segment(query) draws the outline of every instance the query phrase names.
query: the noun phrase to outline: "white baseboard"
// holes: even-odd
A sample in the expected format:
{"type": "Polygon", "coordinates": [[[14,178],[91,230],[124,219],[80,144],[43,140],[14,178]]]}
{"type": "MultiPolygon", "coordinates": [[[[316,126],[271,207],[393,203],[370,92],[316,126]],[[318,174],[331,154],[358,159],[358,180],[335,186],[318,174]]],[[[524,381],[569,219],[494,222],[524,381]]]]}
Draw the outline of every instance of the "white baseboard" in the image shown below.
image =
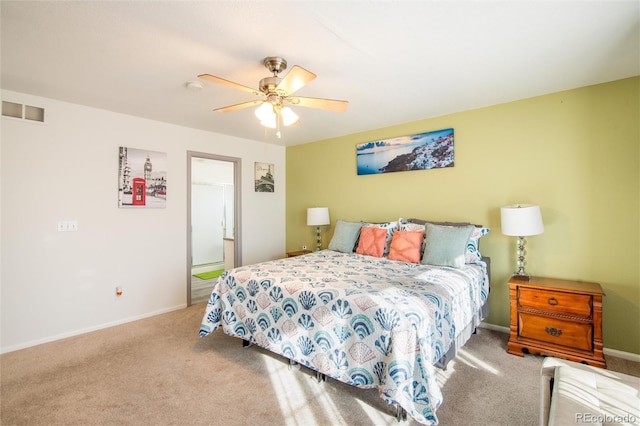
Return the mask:
{"type": "MultiPolygon", "coordinates": [[[[640,362],[640,354],[631,353],[608,348],[604,347],[603,350],[604,354],[636,362],[640,362]]],[[[480,325],[480,327],[495,331],[506,333],[508,334],[510,331],[509,327],[500,326],[483,322],[480,325]]]]}
{"type": "Polygon", "coordinates": [[[606,346],[603,350],[604,354],[636,362],[640,362],[640,354],[637,354],[606,348],[606,346]]]}
{"type": "Polygon", "coordinates": [[[31,341],[7,347],[0,348],[0,354],[2,354],[28,348],[34,346],[88,333],[139,320],[174,311],[186,308],[187,304],[182,304],[180,305],[151,312],[99,325],[56,335],[41,339],[31,341]]]}

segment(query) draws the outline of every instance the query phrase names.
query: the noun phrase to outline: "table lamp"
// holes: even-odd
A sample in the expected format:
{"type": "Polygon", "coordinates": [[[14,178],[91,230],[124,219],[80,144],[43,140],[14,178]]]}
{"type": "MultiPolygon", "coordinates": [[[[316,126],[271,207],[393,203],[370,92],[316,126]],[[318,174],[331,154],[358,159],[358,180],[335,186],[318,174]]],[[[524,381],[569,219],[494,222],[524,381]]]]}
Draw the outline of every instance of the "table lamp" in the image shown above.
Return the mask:
{"type": "Polygon", "coordinates": [[[327,207],[316,207],[312,208],[307,208],[307,226],[316,226],[316,236],[317,244],[316,251],[321,250],[321,242],[320,225],[329,225],[330,223],[329,211],[327,207]]]}
{"type": "Polygon", "coordinates": [[[501,227],[503,235],[513,236],[517,236],[517,271],[514,276],[528,280],[531,276],[525,270],[525,237],[544,233],[544,228],[540,208],[538,205],[528,204],[517,204],[501,207],[501,227]]]}

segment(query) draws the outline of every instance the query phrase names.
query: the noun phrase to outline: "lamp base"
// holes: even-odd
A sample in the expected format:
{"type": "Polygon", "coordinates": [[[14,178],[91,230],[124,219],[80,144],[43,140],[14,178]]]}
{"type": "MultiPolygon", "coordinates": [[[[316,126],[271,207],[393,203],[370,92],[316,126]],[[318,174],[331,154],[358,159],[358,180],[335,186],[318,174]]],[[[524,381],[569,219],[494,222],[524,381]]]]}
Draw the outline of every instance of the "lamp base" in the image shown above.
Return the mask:
{"type": "Polygon", "coordinates": [[[316,239],[317,245],[315,251],[320,251],[321,249],[321,241],[320,226],[316,226],[316,239]]]}
{"type": "Polygon", "coordinates": [[[524,236],[519,236],[517,240],[517,271],[511,277],[526,281],[530,281],[530,274],[525,272],[525,267],[526,263],[525,256],[526,252],[525,247],[526,242],[524,236]]]}

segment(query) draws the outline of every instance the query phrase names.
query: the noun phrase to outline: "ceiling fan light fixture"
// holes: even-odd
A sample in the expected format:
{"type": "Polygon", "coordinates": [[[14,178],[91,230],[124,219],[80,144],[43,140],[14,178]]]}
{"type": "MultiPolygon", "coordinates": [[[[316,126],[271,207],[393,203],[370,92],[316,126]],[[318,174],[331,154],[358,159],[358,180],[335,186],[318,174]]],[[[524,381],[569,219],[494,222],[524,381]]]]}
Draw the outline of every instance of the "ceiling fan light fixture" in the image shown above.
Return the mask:
{"type": "Polygon", "coordinates": [[[299,122],[299,118],[297,114],[290,108],[288,106],[281,109],[282,122],[285,127],[288,126],[295,124],[299,122]]]}
{"type": "Polygon", "coordinates": [[[262,125],[265,127],[273,129],[277,128],[276,117],[274,114],[272,117],[265,120],[261,120],[260,123],[262,125]]]}
{"type": "Polygon", "coordinates": [[[269,102],[263,102],[255,111],[256,117],[261,121],[275,121],[275,113],[273,105],[269,102]]]}

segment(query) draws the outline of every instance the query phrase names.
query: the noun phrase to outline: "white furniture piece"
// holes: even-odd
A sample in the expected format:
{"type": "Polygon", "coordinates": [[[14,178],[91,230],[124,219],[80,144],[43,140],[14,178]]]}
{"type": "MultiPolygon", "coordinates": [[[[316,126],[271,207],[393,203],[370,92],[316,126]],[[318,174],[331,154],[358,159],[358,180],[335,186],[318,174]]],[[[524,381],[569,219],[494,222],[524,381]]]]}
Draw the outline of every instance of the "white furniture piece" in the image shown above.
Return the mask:
{"type": "Polygon", "coordinates": [[[543,362],[541,370],[540,426],[569,425],[614,425],[640,425],[640,377],[632,376],[562,359],[551,357],[547,357],[543,362]]]}

